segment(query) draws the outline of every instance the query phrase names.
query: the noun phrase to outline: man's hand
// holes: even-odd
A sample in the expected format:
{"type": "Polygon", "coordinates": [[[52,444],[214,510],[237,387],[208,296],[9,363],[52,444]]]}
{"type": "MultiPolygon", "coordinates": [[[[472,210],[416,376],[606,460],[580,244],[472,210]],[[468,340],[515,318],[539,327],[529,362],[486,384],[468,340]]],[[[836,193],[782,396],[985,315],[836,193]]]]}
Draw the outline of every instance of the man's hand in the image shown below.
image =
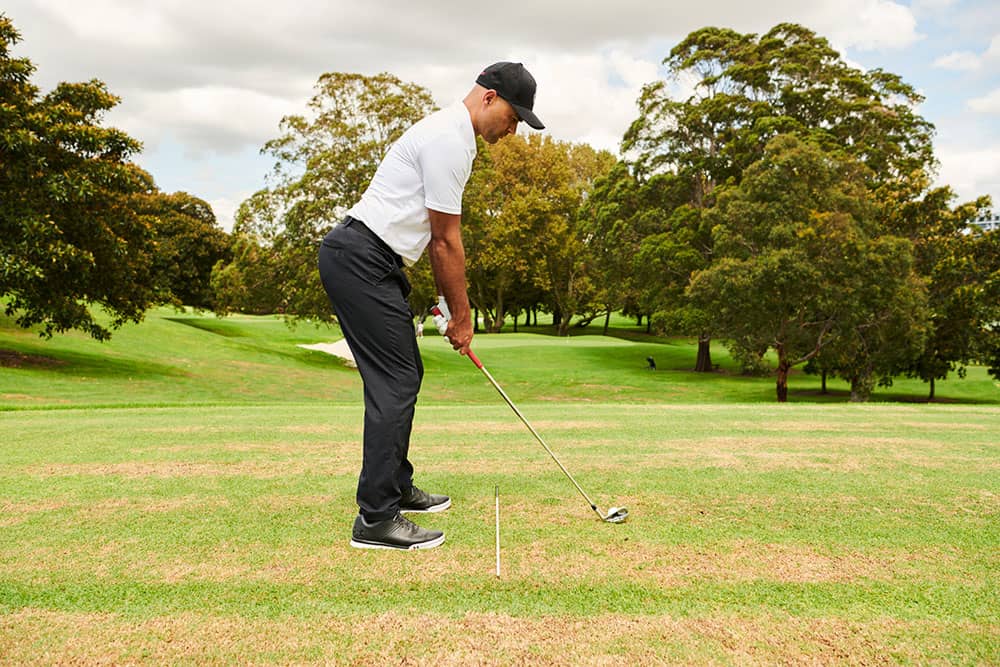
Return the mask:
{"type": "Polygon", "coordinates": [[[463,321],[457,319],[453,319],[448,322],[446,334],[446,339],[450,342],[454,349],[464,356],[468,355],[473,335],[473,328],[470,318],[463,321]]]}
{"type": "Polygon", "coordinates": [[[452,320],[446,301],[443,296],[439,296],[439,303],[430,310],[436,327],[443,336],[463,355],[467,355],[473,335],[473,328],[470,321],[452,320]]]}

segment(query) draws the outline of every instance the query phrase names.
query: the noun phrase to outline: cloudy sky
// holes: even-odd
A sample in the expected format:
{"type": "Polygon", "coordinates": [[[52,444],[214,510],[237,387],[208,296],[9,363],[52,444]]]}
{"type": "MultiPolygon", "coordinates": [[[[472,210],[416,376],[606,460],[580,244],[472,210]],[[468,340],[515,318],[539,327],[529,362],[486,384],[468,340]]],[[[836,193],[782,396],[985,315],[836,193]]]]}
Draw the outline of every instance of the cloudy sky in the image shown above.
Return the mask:
{"type": "Polygon", "coordinates": [[[29,57],[38,68],[34,81],[46,91],[60,81],[103,80],[123,101],[105,120],[144,142],[144,151],[138,160],[167,192],[184,190],[209,201],[227,229],[238,203],[262,186],[271,162],[258,154],[263,143],[276,136],[282,116],[303,111],[318,76],[325,72],[391,73],[430,88],[440,106],[464,96],[482,66],[498,60],[524,61],[539,83],[535,109],[553,136],[615,150],[636,112],[635,101],[642,85],[655,79],[670,48],[692,30],[710,25],[760,33],[781,22],[800,22],[828,38],[852,65],[898,72],[928,98],[919,111],[937,127],[936,153],[941,163],[939,182],[951,184],[964,200],[990,193],[1000,210],[1000,5],[994,0],[773,0],[766,2],[719,0],[680,3],[650,0],[537,0],[533,3],[474,3],[455,0],[304,0],[288,3],[254,0],[7,0],[2,8],[23,35],[14,54],[29,57]]]}

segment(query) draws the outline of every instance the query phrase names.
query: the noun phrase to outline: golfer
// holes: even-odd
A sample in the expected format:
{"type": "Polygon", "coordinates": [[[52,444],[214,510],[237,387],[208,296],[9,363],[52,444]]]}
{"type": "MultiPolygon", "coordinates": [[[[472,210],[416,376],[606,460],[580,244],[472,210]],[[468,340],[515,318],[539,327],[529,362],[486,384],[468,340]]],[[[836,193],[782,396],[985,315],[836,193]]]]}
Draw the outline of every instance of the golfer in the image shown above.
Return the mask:
{"type": "Polygon", "coordinates": [[[360,548],[418,549],[439,546],[444,540],[444,532],[420,528],[400,513],[443,511],[452,505],[449,496],[426,493],[413,485],[413,467],[408,458],[409,439],[423,368],[407,298],[411,288],[403,269],[415,263],[427,248],[443,312],[451,312],[445,335],[456,350],[466,356],[474,333],[466,288],[464,249],[460,231],[462,196],[477,151],[476,136],[491,144],[516,131],[519,120],[539,130],[544,127],[532,110],[537,83],[521,63],[499,62],[483,70],[465,99],[428,116],[410,127],[389,150],[361,199],[323,240],[319,255],[319,271],[325,289],[363,379],[365,408],[362,465],[356,494],[360,512],[353,525],[351,545],[360,548]]]}

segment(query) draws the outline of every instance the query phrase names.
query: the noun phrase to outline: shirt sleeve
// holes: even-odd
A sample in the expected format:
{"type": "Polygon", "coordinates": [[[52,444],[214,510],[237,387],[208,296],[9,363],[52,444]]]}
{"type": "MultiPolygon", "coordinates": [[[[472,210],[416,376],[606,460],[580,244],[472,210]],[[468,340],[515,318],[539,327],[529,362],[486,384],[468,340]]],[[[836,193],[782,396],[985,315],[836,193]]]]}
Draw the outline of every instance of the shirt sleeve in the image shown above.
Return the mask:
{"type": "Polygon", "coordinates": [[[418,155],[418,159],[422,173],[425,196],[425,206],[429,209],[449,214],[461,214],[463,191],[471,171],[471,160],[467,149],[455,138],[445,134],[423,145],[418,155]]]}

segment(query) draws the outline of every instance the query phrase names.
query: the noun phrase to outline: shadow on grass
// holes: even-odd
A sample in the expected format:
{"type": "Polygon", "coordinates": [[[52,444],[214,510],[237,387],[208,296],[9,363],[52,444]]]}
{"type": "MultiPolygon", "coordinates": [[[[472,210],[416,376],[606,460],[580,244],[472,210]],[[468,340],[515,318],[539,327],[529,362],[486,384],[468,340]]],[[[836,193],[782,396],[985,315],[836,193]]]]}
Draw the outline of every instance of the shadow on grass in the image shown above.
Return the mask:
{"type": "Polygon", "coordinates": [[[229,338],[238,338],[247,337],[247,333],[239,328],[239,326],[229,322],[204,318],[194,318],[164,317],[163,319],[170,322],[180,324],[229,338]]]}
{"type": "Polygon", "coordinates": [[[172,366],[146,360],[136,360],[122,359],[107,355],[65,350],[53,350],[44,355],[35,354],[36,349],[8,349],[0,350],[0,356],[7,358],[27,359],[26,364],[0,364],[5,367],[43,371],[62,375],[107,378],[120,377],[129,378],[153,376],[176,377],[186,377],[190,374],[172,366]]]}

